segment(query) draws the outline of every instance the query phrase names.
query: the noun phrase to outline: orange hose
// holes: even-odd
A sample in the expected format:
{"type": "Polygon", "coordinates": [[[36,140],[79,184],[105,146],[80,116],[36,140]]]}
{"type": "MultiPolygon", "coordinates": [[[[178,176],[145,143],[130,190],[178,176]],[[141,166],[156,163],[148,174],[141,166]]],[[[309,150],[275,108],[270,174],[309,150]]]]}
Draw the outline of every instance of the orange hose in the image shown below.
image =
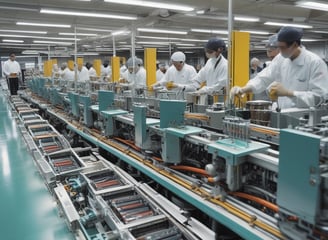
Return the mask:
{"type": "Polygon", "coordinates": [[[188,171],[200,174],[205,176],[209,176],[204,169],[197,168],[188,166],[178,165],[180,166],[171,166],[170,168],[174,169],[175,170],[181,170],[188,171]]]}
{"type": "Polygon", "coordinates": [[[252,195],[240,192],[231,192],[228,194],[235,196],[250,200],[254,202],[258,203],[274,211],[274,212],[278,212],[279,209],[278,206],[272,203],[258,197],[252,196],[252,195]]]}
{"type": "Polygon", "coordinates": [[[122,138],[115,137],[114,139],[119,141],[129,146],[135,150],[139,152],[141,151],[141,149],[133,144],[130,140],[120,139],[122,138]]]}

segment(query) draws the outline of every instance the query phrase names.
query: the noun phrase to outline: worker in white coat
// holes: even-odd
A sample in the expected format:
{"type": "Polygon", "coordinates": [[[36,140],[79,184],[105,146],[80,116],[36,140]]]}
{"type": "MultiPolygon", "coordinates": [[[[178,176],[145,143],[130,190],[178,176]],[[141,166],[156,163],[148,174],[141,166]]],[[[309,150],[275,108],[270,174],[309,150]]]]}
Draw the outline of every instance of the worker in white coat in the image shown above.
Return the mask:
{"type": "Polygon", "coordinates": [[[86,65],[85,65],[88,70],[89,74],[90,81],[91,80],[95,80],[97,77],[97,73],[95,69],[94,69],[92,64],[88,62],[87,61],[86,65]]]}
{"type": "Polygon", "coordinates": [[[18,78],[21,73],[21,69],[19,63],[14,59],[16,59],[16,55],[13,53],[12,52],[9,56],[9,59],[4,63],[3,68],[3,72],[6,77],[8,85],[9,90],[11,95],[17,95],[17,93],[19,86],[19,78],[18,78]]]}
{"type": "Polygon", "coordinates": [[[101,66],[101,75],[102,79],[108,81],[109,78],[110,80],[112,72],[111,70],[111,66],[109,64],[109,60],[104,60],[103,64],[101,66]]]}
{"type": "Polygon", "coordinates": [[[272,100],[277,101],[280,108],[284,109],[293,107],[306,108],[315,106],[321,103],[327,97],[328,89],[328,75],[327,66],[321,58],[301,46],[302,30],[287,26],[281,28],[278,34],[278,46],[281,52],[273,60],[271,64],[259,73],[255,78],[251,80],[243,87],[236,86],[231,89],[230,94],[230,99],[234,96],[252,92],[257,93],[267,89],[272,100]]]}
{"type": "Polygon", "coordinates": [[[161,86],[165,87],[169,90],[176,92],[176,99],[184,99],[184,93],[188,91],[192,91],[194,89],[189,86],[192,84],[192,79],[197,75],[195,68],[189,64],[185,63],[186,57],[183,52],[178,51],[172,54],[171,59],[172,65],[169,67],[164,76],[161,80],[153,85],[154,88],[161,86]]]}
{"type": "Polygon", "coordinates": [[[73,80],[74,80],[74,71],[72,71],[68,68],[67,63],[62,63],[61,65],[61,69],[59,73],[61,78],[66,81],[73,80]]]}
{"type": "Polygon", "coordinates": [[[196,93],[199,94],[211,94],[217,91],[219,91],[227,85],[228,77],[228,67],[227,60],[222,54],[226,49],[225,43],[222,39],[218,38],[212,38],[208,40],[205,46],[205,50],[206,56],[208,60],[203,68],[199,71],[197,75],[193,80],[193,84],[194,90],[199,89],[196,93]],[[201,87],[205,82],[206,86],[201,87]]]}
{"type": "Polygon", "coordinates": [[[84,64],[78,64],[78,68],[77,75],[78,76],[77,80],[81,82],[84,82],[89,81],[90,77],[89,79],[89,73],[88,69],[84,66],[82,65],[84,64]]]}
{"type": "Polygon", "coordinates": [[[122,79],[119,81],[123,82],[120,85],[124,87],[127,87],[132,90],[135,89],[141,89],[146,88],[146,72],[145,68],[142,67],[143,62],[142,60],[136,57],[133,59],[134,58],[129,58],[126,63],[127,69],[122,75],[122,79]]]}

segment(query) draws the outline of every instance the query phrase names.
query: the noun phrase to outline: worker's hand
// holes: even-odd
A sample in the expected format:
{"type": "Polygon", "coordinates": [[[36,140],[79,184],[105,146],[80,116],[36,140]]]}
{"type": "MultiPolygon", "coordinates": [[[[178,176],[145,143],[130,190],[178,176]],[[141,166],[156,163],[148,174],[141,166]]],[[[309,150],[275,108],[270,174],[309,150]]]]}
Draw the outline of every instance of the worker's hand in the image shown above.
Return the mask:
{"type": "Polygon", "coordinates": [[[161,86],[162,85],[158,82],[155,83],[150,86],[154,89],[155,89],[161,86]]]}
{"type": "Polygon", "coordinates": [[[208,90],[205,86],[203,87],[197,91],[196,92],[197,95],[202,95],[207,94],[208,90]]]}
{"type": "Polygon", "coordinates": [[[291,91],[284,87],[282,83],[278,82],[273,82],[270,87],[269,90],[269,95],[272,100],[276,100],[278,96],[286,96],[290,97],[293,96],[293,91],[291,91]]]}
{"type": "Polygon", "coordinates": [[[172,81],[170,81],[166,83],[166,87],[169,91],[170,90],[174,88],[177,88],[179,86],[172,81]]]}
{"type": "Polygon", "coordinates": [[[233,99],[237,94],[237,96],[241,96],[242,97],[244,93],[241,87],[237,86],[235,86],[231,88],[230,93],[230,99],[233,99]]]}

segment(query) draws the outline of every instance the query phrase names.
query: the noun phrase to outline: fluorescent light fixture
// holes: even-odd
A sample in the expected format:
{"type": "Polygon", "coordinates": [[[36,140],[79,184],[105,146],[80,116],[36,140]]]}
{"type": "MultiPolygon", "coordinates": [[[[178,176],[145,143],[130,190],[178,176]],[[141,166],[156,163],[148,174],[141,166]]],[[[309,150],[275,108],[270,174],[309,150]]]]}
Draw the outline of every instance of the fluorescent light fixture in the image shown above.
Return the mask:
{"type": "Polygon", "coordinates": [[[235,16],[234,19],[236,21],[251,22],[259,22],[260,20],[260,18],[256,17],[249,17],[235,16]]]}
{"type": "Polygon", "coordinates": [[[4,42],[13,43],[24,43],[24,41],[22,40],[16,40],[6,39],[1,40],[4,42]]]}
{"type": "Polygon", "coordinates": [[[312,31],[312,32],[317,33],[328,34],[328,31],[314,30],[316,31],[312,31]]]}
{"type": "Polygon", "coordinates": [[[275,22],[266,22],[263,24],[267,25],[276,26],[288,26],[300,28],[312,28],[314,27],[310,25],[300,24],[289,23],[275,22]]]}
{"type": "Polygon", "coordinates": [[[136,29],[140,32],[144,32],[159,33],[176,34],[186,35],[187,33],[187,31],[179,31],[173,30],[163,29],[147,28],[138,28],[136,29]]]}
{"type": "Polygon", "coordinates": [[[116,31],[111,33],[111,35],[115,36],[122,35],[126,35],[130,33],[130,31],[124,30],[120,31],[116,31]]]}
{"type": "Polygon", "coordinates": [[[228,31],[226,30],[220,30],[204,29],[191,29],[192,32],[208,33],[215,34],[228,34],[228,31]]]}
{"type": "Polygon", "coordinates": [[[78,30],[92,31],[99,32],[111,32],[114,30],[106,29],[91,28],[80,27],[75,28],[78,30]]]}
{"type": "MultiPolygon", "coordinates": [[[[97,34],[93,33],[76,33],[77,36],[97,36],[97,34]]],[[[69,36],[75,36],[75,33],[65,33],[61,32],[63,33],[58,33],[58,35],[69,36]]]]}
{"type": "Polygon", "coordinates": [[[324,11],[328,11],[328,4],[326,3],[322,3],[311,1],[298,1],[300,2],[296,2],[296,6],[306,8],[318,10],[324,11]]]}
{"type": "Polygon", "coordinates": [[[69,42],[64,42],[50,41],[43,41],[35,40],[32,42],[37,43],[42,43],[49,44],[53,44],[57,45],[55,44],[62,45],[72,45],[75,43],[69,42]]]}
{"type": "Polygon", "coordinates": [[[271,33],[266,31],[262,31],[248,30],[238,30],[241,32],[248,32],[252,34],[264,35],[268,35],[271,33]]]}
{"type": "MultiPolygon", "coordinates": [[[[57,40],[66,40],[70,41],[75,40],[75,38],[70,38],[54,37],[48,37],[40,36],[24,35],[18,35],[2,34],[0,32],[0,36],[5,37],[23,38],[29,38],[40,39],[57,40]]],[[[78,41],[81,39],[76,39],[78,41]]]]}
{"type": "Polygon", "coordinates": [[[63,24],[56,24],[42,23],[26,22],[17,22],[16,25],[32,26],[50,27],[54,27],[69,28],[71,27],[71,25],[63,24]]]}
{"type": "MultiPolygon", "coordinates": [[[[93,52],[86,52],[84,53],[77,53],[77,56],[94,56],[99,55],[99,53],[93,52]]],[[[75,54],[70,54],[73,55],[75,54]]]]}
{"type": "Polygon", "coordinates": [[[45,31],[32,31],[18,30],[14,30],[0,29],[0,32],[15,33],[25,33],[40,34],[47,34],[47,32],[45,31]]]}
{"type": "Polygon", "coordinates": [[[181,41],[199,42],[207,42],[208,40],[192,39],[175,38],[171,37],[158,37],[148,36],[144,36],[138,35],[140,36],[136,36],[136,38],[152,39],[162,40],[166,40],[181,41]]]}
{"type": "Polygon", "coordinates": [[[177,43],[174,45],[179,46],[197,46],[195,44],[185,43],[177,43]]]}
{"type": "Polygon", "coordinates": [[[135,0],[104,0],[104,2],[120,4],[137,6],[150,7],[152,8],[165,9],[180,11],[192,11],[195,9],[191,7],[186,5],[173,4],[163,3],[155,1],[151,1],[135,0]]]}
{"type": "Polygon", "coordinates": [[[327,39],[309,39],[305,38],[300,40],[303,42],[314,42],[327,41],[327,39]]]}
{"type": "Polygon", "coordinates": [[[84,12],[68,11],[64,10],[46,9],[42,9],[41,8],[40,13],[53,14],[61,15],[78,16],[87,17],[106,18],[116,19],[125,20],[137,20],[137,17],[132,15],[125,15],[119,14],[121,15],[116,14],[98,13],[88,12],[84,12]]]}

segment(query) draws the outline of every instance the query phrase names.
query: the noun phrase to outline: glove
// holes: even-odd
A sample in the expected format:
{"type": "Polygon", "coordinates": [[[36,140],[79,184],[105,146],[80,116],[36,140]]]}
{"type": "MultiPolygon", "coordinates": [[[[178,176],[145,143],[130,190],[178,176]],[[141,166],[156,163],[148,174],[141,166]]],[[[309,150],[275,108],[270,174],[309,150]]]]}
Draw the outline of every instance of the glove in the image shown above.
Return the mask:
{"type": "Polygon", "coordinates": [[[203,87],[197,91],[196,90],[196,94],[201,95],[207,94],[208,90],[206,87],[203,87]]]}
{"type": "Polygon", "coordinates": [[[270,87],[269,94],[269,95],[272,100],[276,100],[278,96],[293,96],[293,91],[291,91],[284,87],[282,83],[278,82],[273,82],[270,87]]]}
{"type": "Polygon", "coordinates": [[[166,83],[166,87],[169,91],[170,90],[174,88],[177,88],[179,86],[172,81],[170,81],[166,83]]]}
{"type": "Polygon", "coordinates": [[[230,99],[231,99],[235,98],[233,97],[237,95],[239,96],[242,96],[243,92],[241,87],[237,86],[235,86],[231,88],[230,93],[230,99]]]}
{"type": "Polygon", "coordinates": [[[155,83],[151,85],[152,88],[156,88],[160,86],[160,83],[158,82],[155,83]]]}

